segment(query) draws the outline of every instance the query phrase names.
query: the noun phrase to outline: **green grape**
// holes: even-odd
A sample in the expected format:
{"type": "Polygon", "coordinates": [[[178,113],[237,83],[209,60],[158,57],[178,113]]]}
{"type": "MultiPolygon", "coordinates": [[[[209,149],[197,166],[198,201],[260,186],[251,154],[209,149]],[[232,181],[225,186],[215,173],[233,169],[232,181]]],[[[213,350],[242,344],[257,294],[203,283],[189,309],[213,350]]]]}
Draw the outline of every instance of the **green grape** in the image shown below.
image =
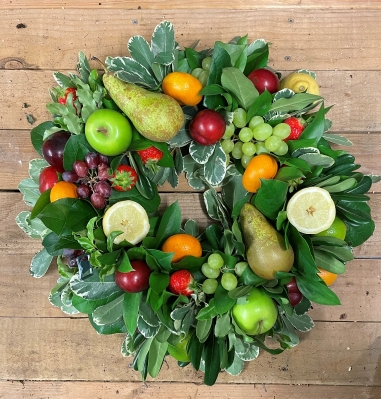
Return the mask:
{"type": "Polygon", "coordinates": [[[250,128],[246,127],[242,127],[238,135],[239,139],[243,142],[246,143],[250,141],[253,137],[253,132],[250,128]]]}
{"type": "Polygon", "coordinates": [[[279,137],[281,139],[287,138],[290,134],[291,132],[291,128],[288,124],[284,123],[280,123],[274,127],[273,130],[272,134],[275,136],[279,137]]]}
{"type": "Polygon", "coordinates": [[[271,135],[273,136],[271,136],[265,140],[265,147],[271,152],[277,151],[280,148],[282,141],[279,137],[271,135]]]}
{"type": "Polygon", "coordinates": [[[198,80],[202,71],[203,73],[203,69],[201,68],[196,68],[192,70],[191,75],[197,78],[198,80]]]}
{"type": "Polygon", "coordinates": [[[282,141],[281,140],[281,145],[279,149],[275,151],[274,150],[274,154],[278,155],[279,156],[285,155],[288,151],[288,146],[286,142],[282,141]]]}
{"type": "Polygon", "coordinates": [[[204,263],[201,268],[201,272],[206,276],[204,277],[211,278],[217,278],[220,274],[220,270],[215,270],[211,268],[210,267],[208,263],[204,263]]]}
{"type": "Polygon", "coordinates": [[[241,159],[243,152],[242,154],[242,149],[243,143],[241,141],[237,141],[235,144],[233,149],[231,153],[232,157],[236,159],[241,159]]]}
{"type": "Polygon", "coordinates": [[[224,260],[221,255],[217,253],[212,253],[214,254],[209,255],[207,262],[210,268],[214,270],[219,270],[224,264],[224,260]]]}
{"type": "Polygon", "coordinates": [[[242,262],[238,262],[235,266],[235,272],[237,276],[241,276],[246,268],[248,267],[248,263],[244,261],[240,261],[242,262]]]}
{"type": "Polygon", "coordinates": [[[236,127],[241,128],[245,127],[246,125],[246,111],[242,108],[238,108],[234,111],[233,116],[233,122],[236,127]]]}
{"type": "Polygon", "coordinates": [[[221,283],[222,287],[228,291],[230,291],[235,288],[236,288],[238,283],[237,279],[235,275],[229,272],[228,273],[224,273],[221,278],[221,283]]]}
{"type": "Polygon", "coordinates": [[[200,73],[200,74],[198,78],[198,79],[204,88],[206,86],[209,74],[209,72],[204,70],[200,73]]]}
{"type": "Polygon", "coordinates": [[[256,151],[256,147],[254,143],[250,142],[245,142],[242,147],[242,151],[244,155],[250,156],[254,155],[256,151]]]}
{"type": "Polygon", "coordinates": [[[230,125],[226,125],[225,132],[222,138],[225,139],[229,139],[234,135],[235,129],[235,125],[232,123],[228,124],[230,125]]]}
{"type": "Polygon", "coordinates": [[[233,150],[234,146],[234,142],[232,140],[226,139],[227,140],[222,140],[221,143],[222,148],[225,153],[228,154],[233,150]]]}
{"type": "Polygon", "coordinates": [[[250,129],[254,129],[257,126],[263,123],[264,123],[264,119],[260,116],[253,116],[249,122],[249,127],[250,129]]]}
{"type": "Polygon", "coordinates": [[[252,155],[250,156],[243,154],[241,158],[241,162],[242,166],[246,169],[248,165],[253,158],[254,156],[252,155]]]}
{"type": "Polygon", "coordinates": [[[211,65],[212,57],[205,57],[202,61],[202,67],[204,70],[209,72],[210,70],[211,65]]]}
{"type": "Polygon", "coordinates": [[[257,142],[256,145],[256,153],[259,154],[265,153],[269,153],[269,151],[266,147],[264,142],[257,142]]]}
{"type": "Polygon", "coordinates": [[[209,278],[205,280],[204,281],[202,285],[202,289],[205,294],[213,294],[216,290],[218,286],[218,281],[215,279],[209,278]]]}
{"type": "Polygon", "coordinates": [[[271,125],[267,124],[268,123],[264,123],[257,126],[253,129],[253,135],[256,140],[260,141],[264,141],[269,137],[271,136],[272,132],[273,129],[272,129],[271,125]]]}

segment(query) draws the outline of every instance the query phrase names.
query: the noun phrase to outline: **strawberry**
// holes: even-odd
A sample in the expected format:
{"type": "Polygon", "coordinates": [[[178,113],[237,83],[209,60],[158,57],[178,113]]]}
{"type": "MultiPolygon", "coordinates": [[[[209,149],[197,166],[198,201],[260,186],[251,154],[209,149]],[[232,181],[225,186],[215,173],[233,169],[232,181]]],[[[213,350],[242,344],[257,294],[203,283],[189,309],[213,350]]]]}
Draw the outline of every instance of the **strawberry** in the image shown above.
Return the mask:
{"type": "Polygon", "coordinates": [[[109,180],[112,184],[112,188],[118,191],[128,191],[132,189],[135,185],[138,177],[136,171],[130,166],[122,164],[118,166],[112,176],[109,180]]]}
{"type": "Polygon", "coordinates": [[[63,104],[65,105],[67,100],[67,99],[68,96],[71,92],[73,97],[72,96],[73,103],[77,98],[76,89],[74,88],[67,88],[64,93],[64,95],[59,97],[58,99],[58,103],[63,104]]]}
{"type": "Polygon", "coordinates": [[[289,136],[288,137],[284,139],[284,141],[293,140],[298,140],[300,136],[305,128],[306,123],[304,119],[300,118],[292,117],[290,117],[286,119],[285,118],[284,123],[288,124],[291,128],[291,132],[289,136]]]}
{"type": "Polygon", "coordinates": [[[189,271],[184,269],[185,270],[179,270],[173,273],[170,277],[169,288],[172,293],[179,295],[189,296],[193,293],[195,288],[195,284],[193,276],[189,271]]]}
{"type": "Polygon", "coordinates": [[[142,160],[143,164],[148,167],[156,170],[156,166],[157,162],[161,160],[163,156],[164,155],[162,151],[157,148],[153,146],[152,146],[145,149],[137,151],[137,152],[142,160]]]}

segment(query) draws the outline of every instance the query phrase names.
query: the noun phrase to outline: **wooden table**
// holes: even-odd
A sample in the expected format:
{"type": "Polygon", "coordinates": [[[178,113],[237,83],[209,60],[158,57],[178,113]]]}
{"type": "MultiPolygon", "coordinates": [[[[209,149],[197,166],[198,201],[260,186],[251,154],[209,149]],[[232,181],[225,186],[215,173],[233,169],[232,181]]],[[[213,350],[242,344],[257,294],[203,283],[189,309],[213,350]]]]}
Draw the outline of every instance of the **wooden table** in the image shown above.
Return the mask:
{"type": "MultiPolygon", "coordinates": [[[[381,317],[380,262],[381,183],[375,184],[370,194],[373,217],[378,225],[373,236],[355,251],[356,259],[349,264],[347,272],[336,281],[334,290],[342,300],[342,307],[315,306],[311,314],[317,325],[310,333],[301,334],[301,345],[276,357],[263,352],[256,361],[250,362],[240,376],[234,378],[223,372],[214,387],[201,386],[202,376],[189,368],[179,369],[173,361],[166,363],[157,379],[142,385],[139,374],[129,368],[130,359],[123,358],[120,353],[121,336],[98,336],[85,317],[68,317],[49,304],[48,294],[59,276],[53,267],[43,279],[32,279],[28,270],[31,257],[38,251],[40,243],[27,237],[14,223],[15,216],[26,207],[16,186],[28,173],[28,161],[37,156],[30,142],[31,119],[37,124],[50,118],[44,104],[49,100],[48,89],[54,85],[52,71],[74,71],[79,51],[102,58],[126,54],[126,42],[132,35],[140,34],[149,39],[154,27],[165,18],[174,24],[177,41],[187,47],[199,38],[199,49],[211,47],[216,40],[228,41],[235,36],[248,34],[250,40],[263,38],[272,43],[269,66],[285,72],[303,68],[315,71],[327,104],[335,104],[329,116],[333,123],[333,130],[347,137],[355,145],[350,149],[365,174],[381,174],[381,99],[380,90],[381,68],[381,0],[259,0],[255,2],[198,0],[192,2],[174,1],[110,1],[0,0],[0,200],[1,206],[0,277],[0,398],[7,398],[171,398],[308,398],[381,398],[381,317]]],[[[164,188],[162,195],[163,207],[178,198],[185,218],[192,217],[204,228],[208,223],[199,193],[191,193],[184,180],[174,195],[164,188]]]]}

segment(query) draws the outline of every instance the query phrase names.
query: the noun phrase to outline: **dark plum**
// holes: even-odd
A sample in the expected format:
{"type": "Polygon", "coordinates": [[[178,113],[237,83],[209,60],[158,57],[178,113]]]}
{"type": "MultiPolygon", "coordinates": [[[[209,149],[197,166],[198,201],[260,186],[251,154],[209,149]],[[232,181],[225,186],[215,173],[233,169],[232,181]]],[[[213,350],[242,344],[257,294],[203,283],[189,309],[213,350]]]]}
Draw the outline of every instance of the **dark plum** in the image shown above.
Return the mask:
{"type": "Polygon", "coordinates": [[[42,152],[43,156],[47,162],[51,165],[56,167],[58,171],[62,173],[64,171],[63,164],[63,155],[65,146],[70,137],[70,133],[63,131],[59,131],[52,134],[43,142],[42,147],[42,152]]]}

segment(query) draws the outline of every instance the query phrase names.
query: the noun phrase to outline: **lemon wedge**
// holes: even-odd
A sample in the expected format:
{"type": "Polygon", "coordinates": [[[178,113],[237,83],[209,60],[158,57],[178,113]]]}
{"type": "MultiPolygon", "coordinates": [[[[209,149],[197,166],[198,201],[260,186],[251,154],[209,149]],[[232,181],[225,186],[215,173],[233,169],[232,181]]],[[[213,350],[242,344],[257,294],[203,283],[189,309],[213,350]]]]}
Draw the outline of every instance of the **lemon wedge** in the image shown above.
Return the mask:
{"type": "Polygon", "coordinates": [[[149,219],[146,211],[139,203],[129,200],[125,200],[116,203],[109,208],[107,210],[104,215],[102,223],[103,231],[107,237],[114,231],[123,231],[120,235],[115,238],[114,243],[118,244],[125,240],[134,245],[142,241],[147,235],[150,229],[149,219]]]}
{"type": "Polygon", "coordinates": [[[296,192],[290,199],[286,208],[287,216],[289,221],[299,232],[307,234],[316,234],[330,227],[334,220],[336,215],[336,207],[328,191],[322,188],[316,187],[308,187],[296,192]]]}

